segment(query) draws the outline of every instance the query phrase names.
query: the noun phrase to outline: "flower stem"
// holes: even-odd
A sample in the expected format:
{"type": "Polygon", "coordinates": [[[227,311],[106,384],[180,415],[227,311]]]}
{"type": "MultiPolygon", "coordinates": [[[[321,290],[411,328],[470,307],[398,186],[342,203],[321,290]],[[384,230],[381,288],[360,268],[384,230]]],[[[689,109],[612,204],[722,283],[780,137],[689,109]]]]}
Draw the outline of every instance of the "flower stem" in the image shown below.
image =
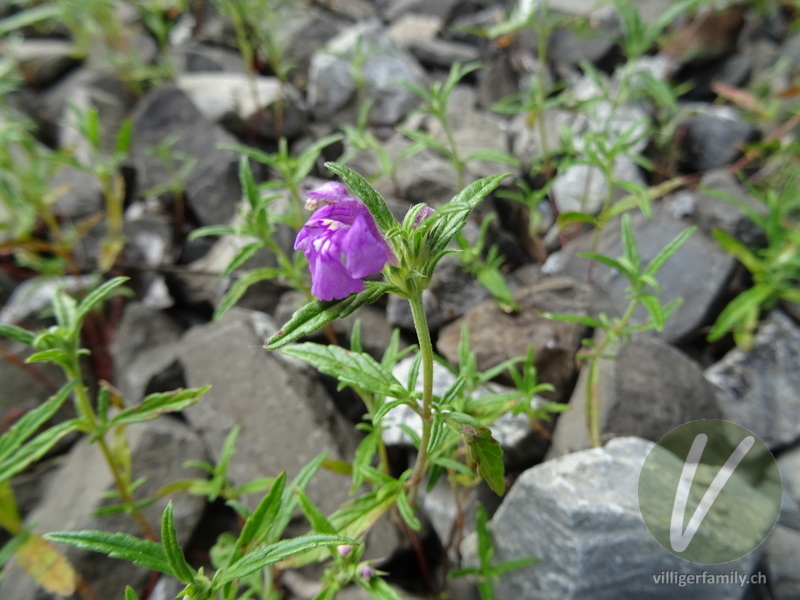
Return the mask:
{"type": "MultiPolygon", "coordinates": [[[[131,507],[130,513],[148,539],[157,540],[155,533],[147,519],[140,509],[135,507],[135,502],[130,488],[129,477],[125,477],[122,469],[105,440],[105,436],[101,433],[97,440],[123,503],[131,507]]],[[[98,421],[82,379],[80,372],[80,367],[76,358],[72,367],[64,370],[69,379],[79,379],[74,391],[78,415],[82,416],[88,429],[87,433],[92,434],[101,426],[98,421]]]]}
{"type": "Polygon", "coordinates": [[[409,299],[413,320],[417,334],[422,361],[423,377],[423,400],[421,416],[422,420],[422,433],[419,450],[409,483],[410,488],[409,501],[412,507],[416,505],[418,489],[427,468],[428,448],[432,425],[433,373],[433,350],[430,333],[422,301],[422,293],[418,292],[409,299]]]}

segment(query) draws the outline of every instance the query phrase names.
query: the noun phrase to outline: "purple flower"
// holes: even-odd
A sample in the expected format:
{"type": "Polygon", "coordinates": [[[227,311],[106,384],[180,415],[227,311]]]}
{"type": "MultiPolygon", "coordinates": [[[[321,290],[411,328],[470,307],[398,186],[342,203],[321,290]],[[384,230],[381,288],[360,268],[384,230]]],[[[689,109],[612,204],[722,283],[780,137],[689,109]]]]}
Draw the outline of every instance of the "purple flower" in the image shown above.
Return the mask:
{"type": "Polygon", "coordinates": [[[393,254],[379,231],[371,214],[362,202],[348,195],[343,185],[331,182],[307,194],[313,200],[324,201],[324,205],[313,214],[299,233],[294,246],[295,250],[303,250],[308,261],[312,279],[312,293],[321,300],[341,299],[366,289],[361,277],[380,272],[393,254]]]}
{"type": "Polygon", "coordinates": [[[435,211],[433,208],[426,206],[420,210],[416,217],[414,222],[413,227],[414,228],[418,227],[421,221],[434,213],[435,211]]]}
{"type": "Polygon", "coordinates": [[[309,210],[316,210],[322,204],[330,204],[346,200],[356,200],[356,198],[348,194],[345,186],[339,182],[330,181],[317,188],[306,193],[307,200],[305,206],[309,210]]]}
{"type": "Polygon", "coordinates": [[[362,578],[368,580],[374,576],[375,572],[373,568],[369,565],[365,564],[360,567],[359,573],[362,578]]]}

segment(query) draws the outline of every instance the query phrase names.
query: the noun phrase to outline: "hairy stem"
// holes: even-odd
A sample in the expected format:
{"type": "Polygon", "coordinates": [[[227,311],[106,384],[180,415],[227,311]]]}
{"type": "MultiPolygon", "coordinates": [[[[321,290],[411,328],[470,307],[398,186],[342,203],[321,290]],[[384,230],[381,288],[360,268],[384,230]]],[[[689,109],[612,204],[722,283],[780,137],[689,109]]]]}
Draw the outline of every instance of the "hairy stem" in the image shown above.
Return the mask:
{"type": "Polygon", "coordinates": [[[423,377],[423,401],[421,414],[422,422],[422,433],[419,450],[409,483],[410,487],[409,501],[412,506],[416,505],[418,489],[426,471],[428,459],[428,446],[430,438],[432,423],[433,375],[433,350],[430,333],[422,301],[422,295],[420,291],[409,299],[414,323],[417,334],[422,361],[423,377]]]}

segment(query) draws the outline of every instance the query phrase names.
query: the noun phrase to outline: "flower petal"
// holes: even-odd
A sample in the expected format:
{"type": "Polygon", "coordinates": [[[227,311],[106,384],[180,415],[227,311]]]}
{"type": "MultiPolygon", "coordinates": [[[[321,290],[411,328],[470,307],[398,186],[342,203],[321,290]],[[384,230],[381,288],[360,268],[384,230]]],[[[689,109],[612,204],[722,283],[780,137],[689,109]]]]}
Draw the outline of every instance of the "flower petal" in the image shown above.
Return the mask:
{"type": "Polygon", "coordinates": [[[345,255],[345,264],[348,271],[353,277],[361,277],[380,272],[388,260],[388,253],[383,239],[373,235],[364,216],[358,215],[342,241],[341,246],[345,255]]]}

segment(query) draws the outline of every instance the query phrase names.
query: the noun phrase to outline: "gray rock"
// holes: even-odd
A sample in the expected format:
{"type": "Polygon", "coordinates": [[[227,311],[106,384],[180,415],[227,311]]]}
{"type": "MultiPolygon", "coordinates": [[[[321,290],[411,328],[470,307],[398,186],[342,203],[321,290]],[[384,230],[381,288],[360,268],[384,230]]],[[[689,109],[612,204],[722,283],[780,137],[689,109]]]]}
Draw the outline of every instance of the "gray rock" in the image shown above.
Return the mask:
{"type": "Polygon", "coordinates": [[[314,6],[304,6],[298,5],[289,10],[289,14],[282,18],[276,36],[278,43],[282,49],[283,58],[291,73],[300,73],[300,79],[304,79],[308,71],[313,53],[341,31],[347,24],[337,19],[332,19],[329,13],[319,10],[314,6]]]}
{"type": "Polygon", "coordinates": [[[99,181],[92,174],[72,166],[65,166],[57,171],[51,182],[51,186],[58,194],[54,209],[61,216],[72,221],[79,221],[102,210],[103,206],[103,192],[99,181]]]}
{"type": "MultiPolygon", "coordinates": [[[[26,365],[25,360],[34,352],[32,348],[2,337],[3,356],[0,362],[0,379],[3,383],[0,392],[0,431],[5,432],[22,413],[36,408],[54,394],[65,381],[62,370],[57,365],[40,362],[26,365]]],[[[54,420],[62,421],[75,416],[71,403],[67,402],[62,407],[54,420]]]]}
{"type": "Polygon", "coordinates": [[[745,425],[771,448],[777,448],[794,443],[800,439],[800,424],[795,417],[800,411],[800,398],[795,391],[800,388],[800,373],[796,367],[800,358],[800,330],[789,317],[779,311],[775,311],[761,325],[755,337],[753,349],[746,351],[734,348],[719,362],[706,370],[706,377],[720,388],[720,405],[726,419],[745,425]]]}
{"type": "MultiPolygon", "coordinates": [[[[491,294],[468,273],[464,271],[458,258],[454,256],[446,256],[440,261],[433,275],[429,286],[423,293],[423,300],[429,327],[433,331],[437,331],[479,304],[491,298],[491,294]]],[[[387,306],[387,318],[390,324],[410,330],[415,329],[408,300],[390,294],[387,306]]]]}
{"type": "MultiPolygon", "coordinates": [[[[652,336],[639,336],[616,349],[612,348],[607,352],[613,359],[601,359],[598,364],[598,388],[600,403],[600,430],[603,441],[616,437],[634,436],[655,442],[675,427],[694,420],[722,418],[722,413],[716,402],[714,386],[706,380],[696,363],[668,344],[652,336]]],[[[550,458],[591,447],[586,423],[586,382],[589,369],[584,365],[570,401],[570,409],[559,416],[548,455],[550,458]]],[[[602,334],[597,334],[595,342],[599,343],[602,334]]]]}
{"type": "Polygon", "coordinates": [[[598,213],[606,200],[606,190],[607,186],[606,179],[599,167],[586,164],[576,164],[570,166],[554,178],[551,190],[560,212],[583,212],[593,215],[598,213]]]}
{"type": "Polygon", "coordinates": [[[766,564],[769,574],[769,588],[775,600],[796,600],[800,595],[800,576],[797,570],[797,566],[800,562],[800,529],[786,526],[779,523],[775,527],[766,543],[766,564]]]}
{"type": "Polygon", "coordinates": [[[398,48],[405,50],[409,49],[412,44],[421,41],[435,39],[442,26],[442,22],[441,18],[431,15],[412,13],[407,13],[392,21],[389,27],[388,32],[390,38],[398,48]]]}
{"type": "Polygon", "coordinates": [[[302,130],[304,122],[299,93],[289,84],[283,84],[275,77],[255,77],[245,74],[225,72],[180,74],[176,80],[176,85],[187,94],[195,105],[207,119],[226,126],[234,133],[242,135],[256,131],[264,139],[295,138],[302,130]],[[278,122],[278,115],[282,115],[282,120],[278,122]]]}
{"type": "Polygon", "coordinates": [[[110,346],[110,352],[117,366],[117,374],[139,356],[148,352],[155,346],[177,342],[180,338],[183,332],[180,326],[161,311],[151,309],[138,302],[134,301],[127,304],[110,346]]]}
{"type": "Polygon", "coordinates": [[[247,73],[247,66],[240,54],[231,50],[197,42],[192,41],[174,50],[175,60],[180,71],[187,73],[205,73],[212,72],[247,73]]]}
{"type": "MultiPolygon", "coordinates": [[[[115,488],[111,474],[98,447],[83,440],[72,451],[64,464],[51,480],[47,494],[41,504],[29,517],[28,522],[34,524],[34,531],[42,533],[91,529],[142,535],[133,518],[124,513],[101,517],[89,516],[92,511],[110,503],[103,495],[115,488]]],[[[134,478],[145,476],[146,480],[135,492],[136,499],[153,497],[158,488],[177,479],[202,476],[202,471],[187,470],[183,465],[187,459],[206,459],[204,448],[198,437],[184,425],[174,419],[162,419],[128,427],[128,439],[132,454],[132,472],[134,478]]],[[[100,554],[60,545],[61,550],[100,598],[122,598],[126,584],[132,586],[141,597],[151,577],[151,571],[137,567],[126,561],[109,558],[100,554]]],[[[157,532],[161,517],[168,500],[173,502],[174,519],[179,543],[185,546],[201,516],[204,504],[203,497],[182,493],[169,497],[163,497],[142,510],[157,532]]],[[[51,599],[55,596],[37,588],[36,583],[15,564],[0,583],[0,596],[7,598],[51,599]]]]}
{"type": "Polygon", "coordinates": [[[354,21],[361,21],[371,19],[375,19],[377,16],[375,8],[368,0],[319,0],[318,5],[338,15],[354,21]]]}
{"type": "MultiPolygon", "coordinates": [[[[663,305],[681,297],[683,301],[667,322],[661,334],[667,341],[676,342],[687,338],[707,324],[736,267],[735,260],[720,249],[719,245],[701,232],[696,232],[664,265],[655,276],[663,291],[660,299],[663,305]]],[[[663,207],[655,207],[651,221],[639,213],[632,217],[633,232],[643,264],[647,264],[677,235],[687,226],[675,219],[663,207]]],[[[622,314],[628,305],[626,290],[630,282],[620,274],[600,263],[592,267],[593,299],[594,312],[602,311],[622,314]]],[[[578,252],[592,250],[592,234],[589,233],[574,241],[557,254],[549,256],[544,272],[566,275],[580,281],[588,281],[591,261],[577,256],[578,252]]],[[[618,222],[610,222],[600,233],[594,252],[615,258],[623,255],[622,244],[618,222]]],[[[647,314],[642,307],[634,314],[633,323],[647,319],[647,314]]]]}
{"type": "Polygon", "coordinates": [[[480,59],[480,52],[477,47],[464,43],[434,38],[432,39],[418,39],[411,42],[409,46],[409,52],[422,64],[434,68],[443,68],[448,69],[456,62],[464,63],[480,59]]]}
{"type": "Polygon", "coordinates": [[[797,565],[800,558],[800,450],[794,448],[780,455],[777,460],[783,484],[783,501],[778,522],[766,543],[766,568],[769,573],[769,586],[775,600],[791,600],[800,597],[800,577],[797,572],[797,565]]]}
{"type": "Polygon", "coordinates": [[[116,139],[121,126],[131,107],[131,97],[125,85],[114,73],[99,69],[91,69],[86,67],[73,71],[45,92],[42,117],[47,125],[54,129],[59,147],[70,149],[74,158],[86,167],[92,167],[98,158],[95,151],[81,133],[77,123],[80,114],[94,109],[97,113],[100,124],[100,152],[110,154],[115,150],[116,139]]]}
{"type": "MultiPolygon", "coordinates": [[[[484,109],[491,110],[495,103],[519,92],[524,85],[521,81],[518,65],[521,61],[535,73],[534,77],[545,77],[545,71],[535,59],[526,60],[531,57],[526,56],[520,60],[514,53],[502,51],[498,51],[487,59],[484,68],[479,69],[477,73],[477,105],[484,109]]],[[[524,120],[526,115],[517,115],[524,120]]],[[[516,131],[511,127],[510,131],[516,131]]]]}
{"type": "Polygon", "coordinates": [[[402,162],[397,167],[395,177],[398,190],[404,200],[410,203],[418,203],[422,202],[434,206],[447,201],[454,197],[458,191],[456,172],[450,164],[441,155],[427,148],[402,162]]]}
{"type": "Polygon", "coordinates": [[[744,145],[758,137],[758,129],[754,124],[744,121],[738,111],[730,107],[724,106],[703,105],[698,114],[684,122],[685,132],[683,146],[689,166],[697,171],[703,172],[729,165],[742,155],[744,145]]]}
{"type": "Polygon", "coordinates": [[[182,91],[170,85],[165,85],[153,90],[140,101],[133,116],[133,133],[131,155],[138,172],[140,188],[146,191],[164,185],[182,165],[177,157],[184,155],[195,162],[186,182],[186,201],[201,223],[205,225],[225,223],[233,216],[236,205],[242,196],[238,178],[238,155],[233,151],[220,149],[220,145],[237,141],[233,137],[203,116],[182,91]],[[172,165],[167,165],[158,157],[152,154],[151,147],[174,139],[170,153],[176,157],[172,165]]]}
{"type": "Polygon", "coordinates": [[[353,74],[354,62],[363,61],[360,76],[364,79],[366,97],[374,101],[369,120],[378,125],[392,125],[403,119],[420,101],[417,95],[402,85],[405,81],[424,85],[424,74],[414,60],[402,52],[393,44],[386,31],[378,22],[368,21],[350,27],[329,41],[323,49],[316,51],[312,57],[308,77],[308,98],[311,108],[318,118],[326,119],[347,114],[354,115],[357,87],[353,74]]]}
{"type": "MultiPolygon", "coordinates": [[[[694,191],[684,191],[679,194],[690,199],[692,209],[689,213],[695,223],[709,235],[717,227],[749,246],[764,243],[764,232],[750,220],[739,207],[739,202],[757,212],[763,213],[765,207],[752,198],[734,176],[726,169],[718,169],[705,173],[700,182],[699,189],[694,191]]],[[[672,203],[685,200],[670,199],[672,203]]]]}
{"type": "Polygon", "coordinates": [[[6,55],[16,61],[22,73],[27,81],[34,84],[39,88],[47,87],[78,64],[72,43],[65,40],[42,38],[26,38],[13,45],[13,50],[6,55]]]}
{"type": "Polygon", "coordinates": [[[525,165],[529,165],[559,150],[565,142],[565,132],[569,131],[575,118],[574,114],[568,111],[554,108],[546,109],[542,115],[534,124],[530,124],[527,115],[522,114],[514,116],[508,129],[512,132],[512,140],[513,154],[525,165]]]}
{"type": "Polygon", "coordinates": [[[551,383],[555,388],[555,392],[542,394],[549,399],[562,397],[577,370],[575,357],[587,329],[581,324],[554,321],[538,316],[538,311],[585,315],[589,305],[589,291],[587,287],[567,278],[551,278],[540,283],[519,289],[514,295],[520,307],[519,314],[508,314],[502,311],[494,300],[483,302],[471,310],[462,318],[446,326],[440,333],[437,346],[442,355],[455,364],[458,359],[457,351],[463,324],[469,328],[471,346],[476,356],[478,369],[485,370],[508,359],[526,355],[531,346],[536,352],[535,362],[539,382],[551,383]]]}
{"type": "MultiPolygon", "coordinates": [[[[330,458],[349,460],[355,445],[355,433],[335,412],[330,398],[309,370],[261,349],[264,342],[277,328],[266,315],[234,308],[221,321],[192,328],[183,338],[181,360],[189,386],[212,385],[212,390],[205,395],[202,401],[184,412],[188,421],[201,435],[215,460],[219,458],[225,438],[234,425],[240,424],[242,429],[237,442],[237,454],[228,473],[232,484],[238,486],[253,480],[286,471],[290,479],[305,465],[322,452],[330,452],[330,458]]],[[[308,489],[309,495],[325,514],[330,514],[346,500],[349,481],[322,469],[313,479],[308,489]]],[[[248,494],[243,497],[244,504],[253,509],[261,498],[248,494]]]]}
{"type": "MultiPolygon", "coordinates": [[[[454,140],[461,158],[465,159],[477,151],[493,151],[507,154],[510,149],[510,140],[505,122],[488,112],[473,109],[475,99],[473,94],[465,94],[461,101],[456,100],[455,93],[448,108],[447,116],[454,140]]],[[[467,165],[467,180],[465,184],[469,183],[469,178],[477,179],[504,172],[513,172],[514,168],[502,162],[485,160],[470,160],[467,165]]],[[[427,128],[440,142],[447,144],[446,136],[438,121],[430,117],[427,121],[427,128]]]]}
{"type": "Polygon", "coordinates": [[[599,136],[608,138],[608,144],[618,144],[624,149],[622,155],[632,156],[642,152],[649,142],[650,126],[650,116],[644,104],[636,102],[631,102],[621,106],[616,105],[609,99],[609,94],[614,94],[614,82],[608,81],[603,87],[587,75],[573,82],[572,91],[575,101],[582,102],[582,109],[571,124],[571,131],[575,147],[580,150],[584,150],[588,143],[597,148],[598,144],[594,140],[599,136]]]}
{"type": "Polygon", "coordinates": [[[402,18],[409,15],[417,15],[434,16],[441,20],[442,23],[447,23],[458,4],[458,0],[391,0],[391,1],[385,12],[385,19],[393,23],[402,18]]]}
{"type": "MultiPolygon", "coordinates": [[[[647,530],[639,510],[637,487],[638,476],[652,443],[636,438],[619,438],[600,448],[564,456],[529,469],[519,477],[490,522],[490,530],[495,541],[495,563],[531,556],[540,557],[539,564],[505,573],[494,587],[498,598],[527,598],[569,600],[582,598],[625,600],[646,598],[670,600],[697,598],[697,591],[692,586],[658,585],[655,580],[660,573],[673,571],[678,574],[725,573],[738,569],[748,574],[753,566],[754,555],[744,561],[715,566],[694,564],[676,557],[662,548],[647,530]]],[[[736,584],[703,586],[703,597],[730,600],[742,597],[745,590],[736,584]]]]}
{"type": "Polygon", "coordinates": [[[53,295],[62,289],[72,294],[77,294],[93,284],[95,280],[91,275],[79,276],[66,275],[61,277],[35,277],[24,281],[16,287],[8,300],[0,311],[0,323],[19,325],[51,305],[53,295]]]}

